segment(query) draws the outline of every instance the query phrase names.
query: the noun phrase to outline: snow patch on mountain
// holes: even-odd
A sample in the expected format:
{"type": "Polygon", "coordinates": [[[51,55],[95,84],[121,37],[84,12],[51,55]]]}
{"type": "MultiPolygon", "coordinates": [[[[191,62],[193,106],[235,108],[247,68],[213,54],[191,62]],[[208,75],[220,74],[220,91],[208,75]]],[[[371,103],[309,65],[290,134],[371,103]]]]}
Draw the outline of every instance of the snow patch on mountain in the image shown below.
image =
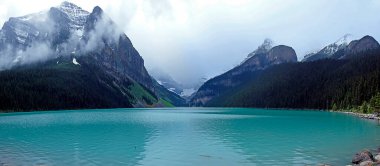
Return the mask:
{"type": "Polygon", "coordinates": [[[175,91],[177,90],[174,88],[168,88],[168,90],[174,93],[177,93],[175,91]]]}
{"type": "Polygon", "coordinates": [[[345,35],[336,41],[334,43],[330,44],[319,51],[306,54],[304,57],[305,58],[301,61],[311,61],[320,59],[329,58],[339,51],[346,48],[353,39],[353,35],[349,34],[347,34],[345,35]]]}
{"type": "Polygon", "coordinates": [[[347,34],[341,38],[334,43],[329,45],[322,50],[322,53],[324,53],[330,56],[332,55],[341,49],[345,48],[352,40],[351,37],[353,35],[347,34]]]}
{"type": "Polygon", "coordinates": [[[273,46],[273,42],[274,43],[270,38],[269,40],[268,38],[264,40],[263,44],[259,46],[256,50],[248,54],[248,56],[242,61],[240,65],[246,62],[247,60],[256,55],[265,53],[269,51],[273,46]]]}
{"type": "Polygon", "coordinates": [[[77,61],[76,57],[75,59],[74,57],[72,61],[74,65],[80,65],[77,61]]]}

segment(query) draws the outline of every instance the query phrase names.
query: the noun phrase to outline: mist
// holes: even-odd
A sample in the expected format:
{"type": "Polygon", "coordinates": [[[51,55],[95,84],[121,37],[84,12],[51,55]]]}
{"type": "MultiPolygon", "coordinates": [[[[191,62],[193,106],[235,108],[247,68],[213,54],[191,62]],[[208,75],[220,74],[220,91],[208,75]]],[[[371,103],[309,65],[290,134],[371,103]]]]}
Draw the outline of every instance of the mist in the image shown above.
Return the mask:
{"type": "MultiPolygon", "coordinates": [[[[92,11],[93,7],[98,5],[103,8],[106,14],[125,32],[144,59],[146,67],[151,70],[158,68],[172,76],[177,81],[183,84],[197,83],[203,77],[211,78],[226,71],[239,64],[267,38],[273,39],[275,45],[282,44],[289,45],[296,50],[299,61],[306,53],[317,50],[335,41],[347,33],[352,34],[354,38],[360,38],[365,35],[370,35],[380,41],[380,17],[376,17],[380,9],[380,1],[376,0],[320,0],[316,1],[290,0],[285,2],[281,0],[238,0],[234,1],[226,0],[195,0],[191,1],[183,0],[149,0],[145,1],[131,0],[116,0],[111,3],[99,0],[88,1],[82,0],[72,0],[72,2],[88,11],[92,11]]],[[[49,1],[38,0],[34,1],[18,1],[2,0],[0,4],[0,23],[4,23],[11,16],[21,16],[27,14],[49,9],[49,7],[59,5],[60,1],[53,0],[49,1]]]]}
{"type": "MultiPolygon", "coordinates": [[[[53,41],[62,40],[59,34],[60,31],[57,26],[60,26],[59,22],[55,22],[50,16],[48,11],[47,11],[36,14],[29,15],[16,19],[12,18],[12,23],[8,23],[7,27],[15,28],[15,33],[17,33],[16,41],[12,44],[5,42],[6,45],[0,47],[0,71],[10,69],[16,66],[31,64],[38,62],[44,62],[50,59],[67,56],[85,56],[92,52],[95,52],[104,48],[106,44],[111,45],[118,42],[122,32],[106,14],[102,13],[96,16],[93,27],[85,31],[85,29],[71,29],[68,38],[52,46],[53,41]],[[25,26],[22,24],[17,23],[19,19],[25,19],[30,24],[32,28],[28,27],[29,31],[25,32],[17,26],[25,26]]],[[[2,31],[0,35],[4,35],[2,31]]],[[[14,40],[13,38],[9,40],[14,40]]]]}

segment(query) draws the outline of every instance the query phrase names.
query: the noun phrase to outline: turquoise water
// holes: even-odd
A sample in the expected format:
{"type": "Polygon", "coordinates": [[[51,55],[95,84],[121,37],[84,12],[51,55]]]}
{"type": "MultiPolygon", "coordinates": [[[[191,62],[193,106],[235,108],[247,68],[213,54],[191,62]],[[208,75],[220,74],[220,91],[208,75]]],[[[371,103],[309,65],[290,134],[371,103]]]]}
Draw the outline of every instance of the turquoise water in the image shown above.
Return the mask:
{"type": "Polygon", "coordinates": [[[0,165],[217,165],[302,165],[309,164],[314,165],[322,163],[336,165],[349,164],[352,157],[356,152],[365,148],[376,148],[380,143],[380,127],[376,122],[365,120],[339,113],[304,111],[276,110],[246,109],[193,108],[177,108],[175,109],[117,109],[21,113],[0,114],[0,165]]]}

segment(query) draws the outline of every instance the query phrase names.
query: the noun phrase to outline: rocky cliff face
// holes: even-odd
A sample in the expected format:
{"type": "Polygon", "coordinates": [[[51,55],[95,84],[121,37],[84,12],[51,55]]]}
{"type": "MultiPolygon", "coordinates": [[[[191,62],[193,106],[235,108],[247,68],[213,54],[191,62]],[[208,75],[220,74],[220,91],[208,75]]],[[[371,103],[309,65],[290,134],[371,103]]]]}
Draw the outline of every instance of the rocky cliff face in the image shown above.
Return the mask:
{"type": "Polygon", "coordinates": [[[347,47],[345,51],[345,54],[340,58],[347,58],[351,57],[355,54],[367,51],[368,50],[372,50],[380,48],[380,46],[379,44],[373,37],[369,36],[365,36],[359,40],[355,40],[350,43],[347,47]]]}
{"type": "Polygon", "coordinates": [[[295,52],[293,48],[287,46],[281,45],[274,47],[268,46],[268,41],[266,40],[263,45],[259,46],[257,50],[248,55],[248,59],[246,59],[243,63],[229,71],[210,80],[200,87],[198,91],[191,100],[191,104],[196,106],[203,105],[215,97],[231,88],[235,87],[244,83],[245,79],[244,77],[249,77],[250,73],[259,70],[263,70],[273,65],[284,63],[288,63],[297,62],[297,57],[295,52]]]}
{"type": "Polygon", "coordinates": [[[153,84],[153,81],[145,68],[143,58],[139,55],[138,51],[134,48],[131,41],[125,34],[121,32],[115,24],[110,18],[106,16],[100,7],[95,7],[85,23],[84,30],[83,40],[85,44],[85,50],[89,49],[88,53],[94,58],[96,62],[110,72],[112,72],[121,76],[128,77],[133,79],[146,87],[152,91],[155,91],[153,84]],[[92,43],[102,43],[100,46],[92,43]]]}
{"type": "Polygon", "coordinates": [[[256,52],[254,55],[250,54],[251,56],[250,58],[245,60],[242,64],[229,71],[232,75],[240,74],[247,71],[253,71],[263,69],[272,65],[291,62],[297,62],[297,57],[295,52],[293,48],[287,46],[281,45],[271,48],[266,51],[253,51],[256,52]]]}

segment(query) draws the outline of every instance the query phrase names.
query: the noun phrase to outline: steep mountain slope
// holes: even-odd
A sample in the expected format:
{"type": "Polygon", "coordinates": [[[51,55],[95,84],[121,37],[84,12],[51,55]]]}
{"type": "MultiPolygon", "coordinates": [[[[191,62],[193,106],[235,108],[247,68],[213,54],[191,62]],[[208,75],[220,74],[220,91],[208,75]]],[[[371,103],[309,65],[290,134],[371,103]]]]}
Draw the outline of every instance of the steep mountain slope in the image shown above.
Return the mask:
{"type": "Polygon", "coordinates": [[[304,108],[321,109],[330,108],[334,103],[338,108],[343,108],[361,105],[366,99],[367,101],[380,90],[380,82],[379,78],[380,74],[380,48],[378,42],[372,37],[368,36],[350,42],[347,35],[342,40],[330,45],[319,51],[324,56],[309,57],[306,62],[292,63],[288,62],[296,62],[295,52],[290,47],[282,46],[272,48],[269,46],[271,42],[267,41],[255,51],[240,65],[229,71],[206,82],[191,100],[192,106],[255,107],[294,108],[304,108]]]}
{"type": "MultiPolygon", "coordinates": [[[[9,93],[16,93],[19,97],[12,98],[16,104],[8,107],[2,104],[0,109],[56,109],[98,107],[139,107],[168,105],[164,98],[177,98],[175,94],[156,85],[155,80],[151,78],[144,66],[144,61],[132,44],[130,40],[103,11],[100,7],[95,7],[91,13],[84,10],[74,4],[64,1],[60,6],[51,8],[47,11],[20,17],[11,18],[4,25],[0,32],[0,71],[1,86],[9,85],[12,80],[19,80],[17,93],[7,90],[2,91],[1,102],[10,100],[9,93]],[[65,85],[77,89],[84,89],[84,91],[61,91],[63,97],[70,95],[73,100],[82,102],[68,104],[62,104],[58,98],[51,97],[51,104],[45,107],[43,102],[36,102],[29,106],[20,99],[29,95],[29,87],[39,87],[44,91],[43,85],[60,80],[62,82],[68,81],[73,85],[65,85]],[[95,100],[83,98],[83,93],[98,96],[95,100]],[[56,72],[47,81],[41,77],[56,72]],[[78,78],[78,74],[82,77],[85,72],[90,79],[78,78]],[[62,68],[62,63],[71,63],[62,68]],[[102,93],[106,94],[104,98],[100,97],[102,93]],[[27,77],[28,82],[24,79],[18,77],[27,77]],[[33,75],[37,77],[28,77],[28,74],[33,75]],[[12,79],[1,79],[7,76],[12,79]],[[98,86],[87,86],[89,85],[100,85],[98,86]],[[70,76],[77,79],[69,78],[70,76]],[[98,92],[100,90],[105,92],[98,92]]],[[[53,90],[66,89],[64,84],[58,84],[52,87],[53,90]]],[[[181,105],[185,102],[179,99],[169,105],[181,105]]],[[[29,99],[31,104],[33,102],[33,98],[29,99]]],[[[49,92],[43,96],[48,97],[49,92]]]]}
{"type": "Polygon", "coordinates": [[[360,53],[370,50],[374,50],[380,48],[380,44],[371,36],[367,36],[369,35],[365,36],[359,40],[355,40],[350,43],[345,50],[344,54],[339,57],[339,54],[334,54],[335,58],[337,58],[337,55],[340,59],[349,58],[355,56],[358,54],[360,55],[360,53]]]}
{"type": "Polygon", "coordinates": [[[313,62],[293,63],[277,65],[264,70],[254,72],[247,75],[249,78],[244,84],[230,89],[207,103],[206,106],[243,107],[297,108],[326,109],[331,109],[334,104],[339,108],[345,109],[361,105],[365,101],[369,101],[371,97],[380,91],[380,49],[376,49],[354,54],[352,58],[341,60],[328,59],[313,62]]]}
{"type": "Polygon", "coordinates": [[[343,59],[348,58],[352,55],[368,50],[376,49],[380,47],[379,43],[372,37],[370,36],[366,36],[358,40],[351,40],[351,36],[349,35],[345,35],[344,37],[340,39],[336,42],[325,47],[321,50],[319,52],[313,53],[306,55],[302,61],[304,62],[308,62],[313,61],[324,59],[343,59]]]}
{"type": "Polygon", "coordinates": [[[155,91],[153,85],[153,81],[144,66],[144,61],[137,51],[133,46],[129,38],[123,33],[121,33],[111,19],[104,15],[102,9],[96,6],[93,11],[89,16],[87,21],[84,27],[84,34],[82,40],[85,45],[85,49],[90,49],[88,53],[93,56],[97,64],[101,66],[106,70],[110,72],[115,72],[125,77],[130,77],[146,87],[152,91],[155,91]],[[96,43],[102,43],[101,47],[96,43]]]}
{"type": "Polygon", "coordinates": [[[191,105],[197,106],[201,106],[212,100],[214,98],[224,93],[230,89],[238,86],[244,83],[251,78],[247,77],[247,73],[253,73],[256,71],[263,70],[271,66],[283,63],[288,63],[297,62],[297,57],[295,51],[290,47],[281,45],[272,48],[271,43],[266,40],[260,47],[252,53],[248,55],[248,57],[243,63],[229,71],[208,81],[203,85],[199,89],[191,100],[191,105]]]}

